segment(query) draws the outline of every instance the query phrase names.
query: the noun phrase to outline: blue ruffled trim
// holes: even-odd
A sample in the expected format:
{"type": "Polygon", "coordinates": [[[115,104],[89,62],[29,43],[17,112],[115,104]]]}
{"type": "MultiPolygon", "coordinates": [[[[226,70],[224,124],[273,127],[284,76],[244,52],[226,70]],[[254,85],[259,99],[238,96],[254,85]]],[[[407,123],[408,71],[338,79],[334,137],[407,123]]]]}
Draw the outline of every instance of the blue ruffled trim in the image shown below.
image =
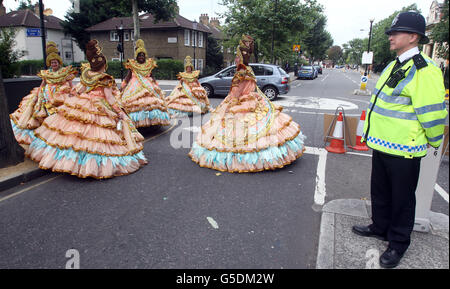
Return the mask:
{"type": "Polygon", "coordinates": [[[288,154],[288,148],[293,151],[296,152],[302,151],[304,147],[304,140],[307,138],[300,132],[298,136],[291,141],[287,141],[284,145],[275,147],[269,147],[261,151],[245,153],[223,152],[219,152],[215,150],[209,150],[198,145],[197,142],[194,142],[191,152],[198,160],[203,156],[206,156],[205,162],[209,164],[212,163],[219,164],[222,166],[231,166],[234,157],[237,162],[255,165],[260,159],[264,162],[270,162],[271,164],[278,159],[283,160],[288,154]]]}
{"type": "Polygon", "coordinates": [[[120,165],[125,167],[129,166],[133,162],[139,162],[140,159],[146,161],[143,151],[141,151],[133,155],[125,156],[104,156],[96,154],[91,154],[86,152],[80,151],[77,152],[70,148],[68,149],[61,149],[53,147],[47,144],[39,138],[35,138],[35,140],[30,144],[29,151],[44,149],[44,154],[51,154],[55,151],[54,159],[59,161],[64,158],[68,160],[72,160],[78,162],[79,165],[83,166],[92,159],[96,161],[98,166],[106,165],[108,160],[110,160],[114,167],[120,165]]]}
{"type": "Polygon", "coordinates": [[[14,134],[19,137],[21,138],[26,135],[28,135],[31,139],[31,141],[34,141],[36,138],[34,134],[34,130],[24,129],[19,128],[11,119],[10,120],[14,134]]]}
{"type": "Polygon", "coordinates": [[[129,113],[129,115],[133,122],[135,122],[142,121],[148,119],[152,120],[157,119],[165,121],[170,121],[170,117],[168,112],[164,112],[158,109],[153,109],[155,110],[147,111],[141,111],[129,113]]]}
{"type": "Polygon", "coordinates": [[[168,110],[171,115],[178,116],[192,116],[193,114],[193,112],[187,112],[173,109],[169,108],[168,110]]]}

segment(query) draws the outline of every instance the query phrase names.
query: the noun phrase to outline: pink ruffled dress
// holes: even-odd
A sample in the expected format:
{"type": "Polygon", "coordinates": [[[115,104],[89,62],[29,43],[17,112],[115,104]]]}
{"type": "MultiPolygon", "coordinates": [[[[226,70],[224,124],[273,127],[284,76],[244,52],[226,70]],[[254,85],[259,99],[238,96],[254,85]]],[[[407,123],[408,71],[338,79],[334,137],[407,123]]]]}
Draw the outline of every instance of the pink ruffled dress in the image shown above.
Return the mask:
{"type": "Polygon", "coordinates": [[[89,64],[83,66],[80,84],[76,86],[77,95],[67,98],[63,105],[59,107],[57,113],[47,117],[39,128],[35,130],[35,138],[26,151],[26,155],[38,163],[41,169],[50,169],[55,172],[65,172],[82,178],[91,177],[99,179],[129,174],[134,172],[147,163],[146,159],[143,153],[143,136],[138,132],[129,118],[120,121],[118,113],[112,108],[105,95],[104,88],[111,87],[114,95],[119,96],[113,77],[104,73],[90,73],[89,64]]]}
{"type": "Polygon", "coordinates": [[[304,144],[305,137],[302,133],[298,124],[293,121],[292,117],[282,112],[282,107],[274,104],[264,95],[258,87],[251,67],[240,64],[239,68],[234,77],[230,92],[224,100],[211,114],[210,120],[202,126],[201,131],[198,135],[189,154],[192,160],[201,166],[221,171],[234,172],[255,172],[280,168],[289,164],[301,157],[305,149],[304,144]]]}
{"type": "Polygon", "coordinates": [[[61,68],[54,73],[51,69],[42,71],[37,75],[45,81],[45,86],[33,88],[29,94],[23,98],[17,110],[10,114],[11,123],[17,142],[21,144],[29,145],[35,137],[33,131],[40,126],[46,117],[55,113],[58,106],[62,105],[72,89],[71,82],[77,73],[76,69],[71,66],[61,68]]]}

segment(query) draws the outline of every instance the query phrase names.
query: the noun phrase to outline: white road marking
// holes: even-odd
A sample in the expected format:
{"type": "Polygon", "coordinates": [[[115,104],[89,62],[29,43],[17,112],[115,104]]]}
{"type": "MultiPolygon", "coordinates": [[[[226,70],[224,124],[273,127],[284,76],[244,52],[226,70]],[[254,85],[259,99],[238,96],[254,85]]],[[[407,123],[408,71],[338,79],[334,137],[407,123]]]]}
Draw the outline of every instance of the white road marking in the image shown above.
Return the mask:
{"type": "Polygon", "coordinates": [[[208,222],[209,222],[214,229],[218,229],[219,227],[217,223],[213,218],[209,217],[207,217],[208,222]]]}
{"type": "Polygon", "coordinates": [[[342,100],[327,98],[315,97],[311,96],[307,97],[301,96],[289,96],[289,99],[285,99],[276,101],[274,102],[280,105],[290,107],[298,107],[310,109],[325,110],[332,110],[334,111],[337,107],[341,106],[346,110],[357,110],[359,106],[351,102],[342,100]]]}
{"type": "Polygon", "coordinates": [[[326,80],[328,78],[329,74],[328,74],[320,81],[322,82],[326,80]]]}
{"type": "Polygon", "coordinates": [[[317,164],[316,183],[314,197],[314,202],[318,205],[322,205],[325,203],[326,189],[325,177],[326,173],[326,161],[328,152],[324,149],[320,148],[308,147],[304,147],[306,148],[305,153],[309,154],[318,155],[319,157],[318,166],[317,164]]]}
{"type": "Polygon", "coordinates": [[[444,200],[448,203],[449,203],[449,194],[441,187],[436,183],[434,188],[444,200]]]}

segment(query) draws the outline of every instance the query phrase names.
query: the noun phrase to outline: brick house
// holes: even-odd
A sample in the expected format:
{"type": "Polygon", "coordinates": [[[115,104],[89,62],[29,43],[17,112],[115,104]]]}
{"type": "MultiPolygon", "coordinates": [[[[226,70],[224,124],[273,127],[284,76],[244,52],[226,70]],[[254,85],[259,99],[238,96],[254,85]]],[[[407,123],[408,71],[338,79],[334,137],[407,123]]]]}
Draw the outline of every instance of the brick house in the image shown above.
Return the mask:
{"type": "MultiPolygon", "coordinates": [[[[19,60],[39,60],[43,58],[39,11],[39,6],[35,5],[34,11],[28,9],[13,11],[7,13],[5,8],[2,4],[0,7],[0,28],[13,28],[16,32],[14,50],[24,51],[25,55],[19,60]]],[[[56,42],[59,53],[65,64],[69,64],[73,62],[79,62],[84,60],[84,52],[79,48],[74,39],[71,38],[70,35],[65,34],[61,25],[62,20],[52,15],[44,15],[46,35],[46,40],[56,42]]]]}
{"type": "MultiPolygon", "coordinates": [[[[146,49],[150,57],[157,59],[174,59],[183,61],[187,55],[191,56],[193,60],[195,50],[195,63],[196,69],[201,70],[205,67],[207,35],[211,33],[210,29],[202,24],[191,21],[178,14],[170,21],[161,21],[154,24],[154,19],[150,12],[139,16],[140,22],[140,38],[144,40],[146,49]]],[[[124,60],[134,57],[133,21],[132,17],[114,17],[90,27],[86,29],[92,39],[97,39],[103,48],[103,52],[108,60],[120,61],[120,53],[116,50],[119,43],[120,34],[119,31],[123,31],[124,37],[124,60]]]]}
{"type": "Polygon", "coordinates": [[[234,49],[228,48],[224,48],[224,42],[228,40],[223,32],[221,28],[219,19],[215,17],[209,18],[208,14],[202,14],[199,18],[199,22],[206,26],[210,29],[212,37],[217,40],[218,43],[221,47],[221,51],[223,54],[224,59],[223,60],[223,66],[226,67],[230,66],[234,64],[235,53],[234,49]]]}
{"type": "Polygon", "coordinates": [[[439,47],[439,43],[434,43],[433,39],[430,36],[432,30],[435,25],[440,22],[443,15],[443,10],[444,4],[434,0],[430,6],[429,15],[428,13],[426,28],[426,35],[430,37],[430,43],[423,45],[423,52],[435,61],[437,65],[442,67],[446,65],[445,59],[439,57],[437,52],[439,47]]]}

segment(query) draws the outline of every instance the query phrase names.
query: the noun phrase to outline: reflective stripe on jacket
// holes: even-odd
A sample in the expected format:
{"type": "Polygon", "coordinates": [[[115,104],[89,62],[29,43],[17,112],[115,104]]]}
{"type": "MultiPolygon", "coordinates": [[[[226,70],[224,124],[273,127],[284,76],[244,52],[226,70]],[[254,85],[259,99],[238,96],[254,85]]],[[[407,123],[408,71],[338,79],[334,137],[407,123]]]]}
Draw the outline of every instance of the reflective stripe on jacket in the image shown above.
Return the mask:
{"type": "Polygon", "coordinates": [[[425,156],[427,151],[427,143],[436,148],[442,143],[447,114],[446,106],[444,98],[445,91],[442,72],[428,56],[421,54],[426,61],[428,65],[420,69],[416,68],[413,58],[403,64],[402,69],[407,71],[404,78],[393,88],[386,86],[382,87],[391,74],[395,61],[390,63],[381,75],[374,90],[368,110],[368,121],[365,122],[363,140],[366,139],[367,145],[371,148],[383,152],[408,158],[425,156]]]}

